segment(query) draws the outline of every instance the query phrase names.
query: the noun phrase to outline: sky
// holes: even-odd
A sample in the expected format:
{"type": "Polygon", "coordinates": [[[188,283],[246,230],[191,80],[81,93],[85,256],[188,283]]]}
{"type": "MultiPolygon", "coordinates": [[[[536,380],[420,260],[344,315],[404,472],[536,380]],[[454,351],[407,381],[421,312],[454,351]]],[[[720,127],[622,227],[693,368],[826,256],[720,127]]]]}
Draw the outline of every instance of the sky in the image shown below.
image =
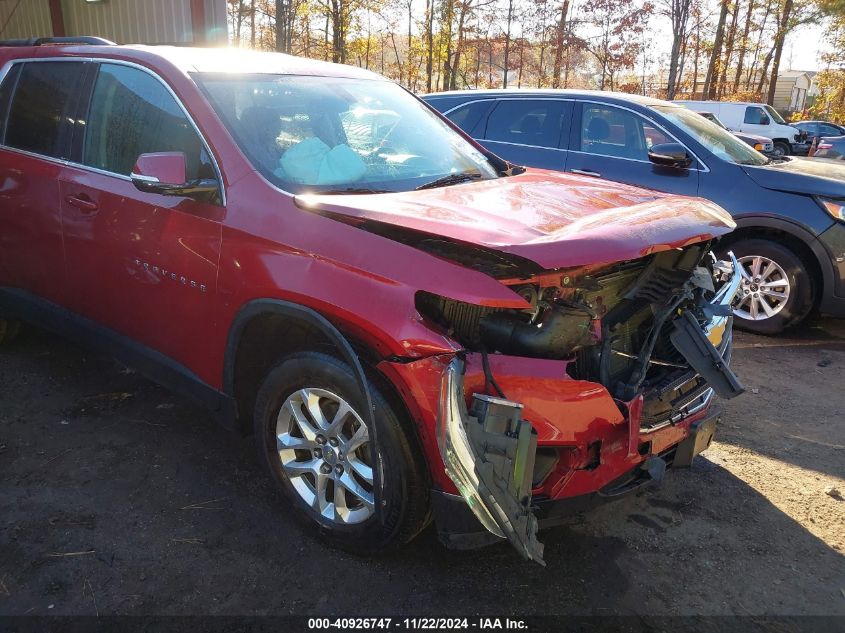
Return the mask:
{"type": "MultiPolygon", "coordinates": [[[[823,23],[801,25],[787,36],[780,66],[781,70],[794,70],[817,71],[822,69],[822,64],[818,57],[830,46],[824,39],[826,25],[823,23]]],[[[652,23],[652,28],[657,38],[658,45],[657,54],[652,59],[652,63],[662,66],[666,66],[671,48],[672,35],[670,23],[665,16],[654,16],[652,23]]]]}
{"type": "Polygon", "coordinates": [[[827,46],[823,39],[824,35],[824,25],[812,24],[799,27],[786,38],[781,68],[796,70],[820,70],[822,66],[819,60],[819,56],[827,46]]]}

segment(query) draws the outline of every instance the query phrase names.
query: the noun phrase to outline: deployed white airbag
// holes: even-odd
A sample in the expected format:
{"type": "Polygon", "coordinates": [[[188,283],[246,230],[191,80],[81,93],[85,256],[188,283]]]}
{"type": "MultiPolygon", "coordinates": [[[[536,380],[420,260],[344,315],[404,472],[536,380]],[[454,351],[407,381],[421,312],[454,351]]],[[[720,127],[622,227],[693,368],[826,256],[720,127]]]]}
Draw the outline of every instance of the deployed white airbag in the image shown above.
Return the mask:
{"type": "Polygon", "coordinates": [[[332,148],[318,138],[310,137],[296,144],[285,152],[278,163],[285,177],[303,184],[322,185],[330,185],[351,183],[361,178],[366,171],[366,165],[359,155],[346,144],[340,144],[332,148]]]}

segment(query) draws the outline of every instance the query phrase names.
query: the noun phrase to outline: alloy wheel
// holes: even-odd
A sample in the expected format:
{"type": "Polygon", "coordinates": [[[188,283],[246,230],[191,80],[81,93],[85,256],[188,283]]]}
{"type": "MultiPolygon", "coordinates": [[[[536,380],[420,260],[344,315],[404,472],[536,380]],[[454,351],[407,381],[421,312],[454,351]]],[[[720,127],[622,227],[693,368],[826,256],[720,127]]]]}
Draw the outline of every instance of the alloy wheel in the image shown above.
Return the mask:
{"type": "Polygon", "coordinates": [[[756,321],[772,318],[782,310],[788,302],[791,288],[787,274],[778,263],[766,257],[757,255],[749,255],[738,258],[741,267],[742,279],[739,291],[733,305],[733,312],[739,318],[756,321]]]}
{"type": "Polygon", "coordinates": [[[341,524],[361,523],[374,514],[374,491],[368,427],[350,404],[337,394],[318,388],[303,388],[290,395],[285,401],[278,413],[276,427],[277,445],[281,466],[296,492],[311,509],[327,520],[341,524]]]}

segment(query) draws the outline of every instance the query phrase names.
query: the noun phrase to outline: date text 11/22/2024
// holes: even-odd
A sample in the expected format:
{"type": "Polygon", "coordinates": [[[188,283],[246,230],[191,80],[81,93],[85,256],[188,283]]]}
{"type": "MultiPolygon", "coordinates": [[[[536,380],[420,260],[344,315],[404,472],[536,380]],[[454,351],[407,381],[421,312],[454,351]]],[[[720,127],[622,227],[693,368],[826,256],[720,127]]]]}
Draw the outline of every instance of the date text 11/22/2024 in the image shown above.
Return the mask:
{"type": "Polygon", "coordinates": [[[308,630],[365,630],[369,629],[380,630],[495,630],[525,630],[529,627],[524,620],[520,619],[489,617],[465,618],[430,617],[408,618],[398,618],[380,617],[378,618],[309,618],[308,623],[308,630]]]}

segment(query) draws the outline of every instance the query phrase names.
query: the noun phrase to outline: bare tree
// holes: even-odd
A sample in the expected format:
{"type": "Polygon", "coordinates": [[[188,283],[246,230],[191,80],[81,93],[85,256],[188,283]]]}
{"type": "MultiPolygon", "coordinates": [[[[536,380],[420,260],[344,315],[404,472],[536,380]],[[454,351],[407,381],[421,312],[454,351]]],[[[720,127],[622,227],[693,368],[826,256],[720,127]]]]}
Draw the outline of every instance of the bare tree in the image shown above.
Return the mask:
{"type": "Polygon", "coordinates": [[[604,90],[606,86],[614,90],[616,76],[620,70],[633,68],[642,48],[640,35],[654,6],[648,2],[639,6],[631,0],[589,0],[585,4],[585,9],[592,23],[601,32],[598,36],[587,40],[587,49],[597,61],[600,73],[599,89],[604,90]]]}
{"type": "Polygon", "coordinates": [[[508,0],[508,5],[504,51],[504,59],[503,88],[507,88],[509,68],[509,58],[511,38],[511,27],[513,19],[513,12],[514,0],[508,0]]]}
{"type": "Polygon", "coordinates": [[[716,94],[716,82],[718,78],[718,72],[724,37],[724,31],[728,10],[729,0],[720,0],[720,13],[714,39],[713,47],[707,71],[703,90],[706,98],[711,99],[715,98],[716,94]]]}
{"type": "Polygon", "coordinates": [[[745,18],[743,32],[740,43],[739,53],[734,80],[732,92],[735,93],[738,91],[742,75],[745,57],[748,51],[748,45],[753,13],[755,8],[755,0],[749,0],[745,18]]]}
{"type": "Polygon", "coordinates": [[[681,62],[681,53],[688,34],[687,26],[689,21],[692,0],[664,0],[664,12],[670,19],[672,31],[672,48],[671,46],[667,91],[667,99],[674,99],[680,75],[682,71],[681,62]]]}
{"type": "Polygon", "coordinates": [[[732,16],[730,26],[727,31],[725,50],[724,57],[719,69],[719,78],[717,88],[717,97],[723,98],[727,81],[727,72],[732,59],[737,27],[738,16],[740,5],[740,0],[736,0],[735,4],[732,11],[732,16]]]}
{"type": "Polygon", "coordinates": [[[552,82],[552,88],[560,88],[561,65],[564,47],[564,43],[566,40],[567,16],[570,4],[570,0],[563,0],[560,8],[558,25],[556,31],[555,55],[552,82]]]}
{"type": "Polygon", "coordinates": [[[784,43],[787,33],[791,30],[790,23],[792,16],[794,5],[794,0],[784,0],[778,12],[777,28],[773,50],[772,67],[769,79],[769,86],[766,100],[769,105],[773,105],[776,90],[777,80],[784,43]]]}

